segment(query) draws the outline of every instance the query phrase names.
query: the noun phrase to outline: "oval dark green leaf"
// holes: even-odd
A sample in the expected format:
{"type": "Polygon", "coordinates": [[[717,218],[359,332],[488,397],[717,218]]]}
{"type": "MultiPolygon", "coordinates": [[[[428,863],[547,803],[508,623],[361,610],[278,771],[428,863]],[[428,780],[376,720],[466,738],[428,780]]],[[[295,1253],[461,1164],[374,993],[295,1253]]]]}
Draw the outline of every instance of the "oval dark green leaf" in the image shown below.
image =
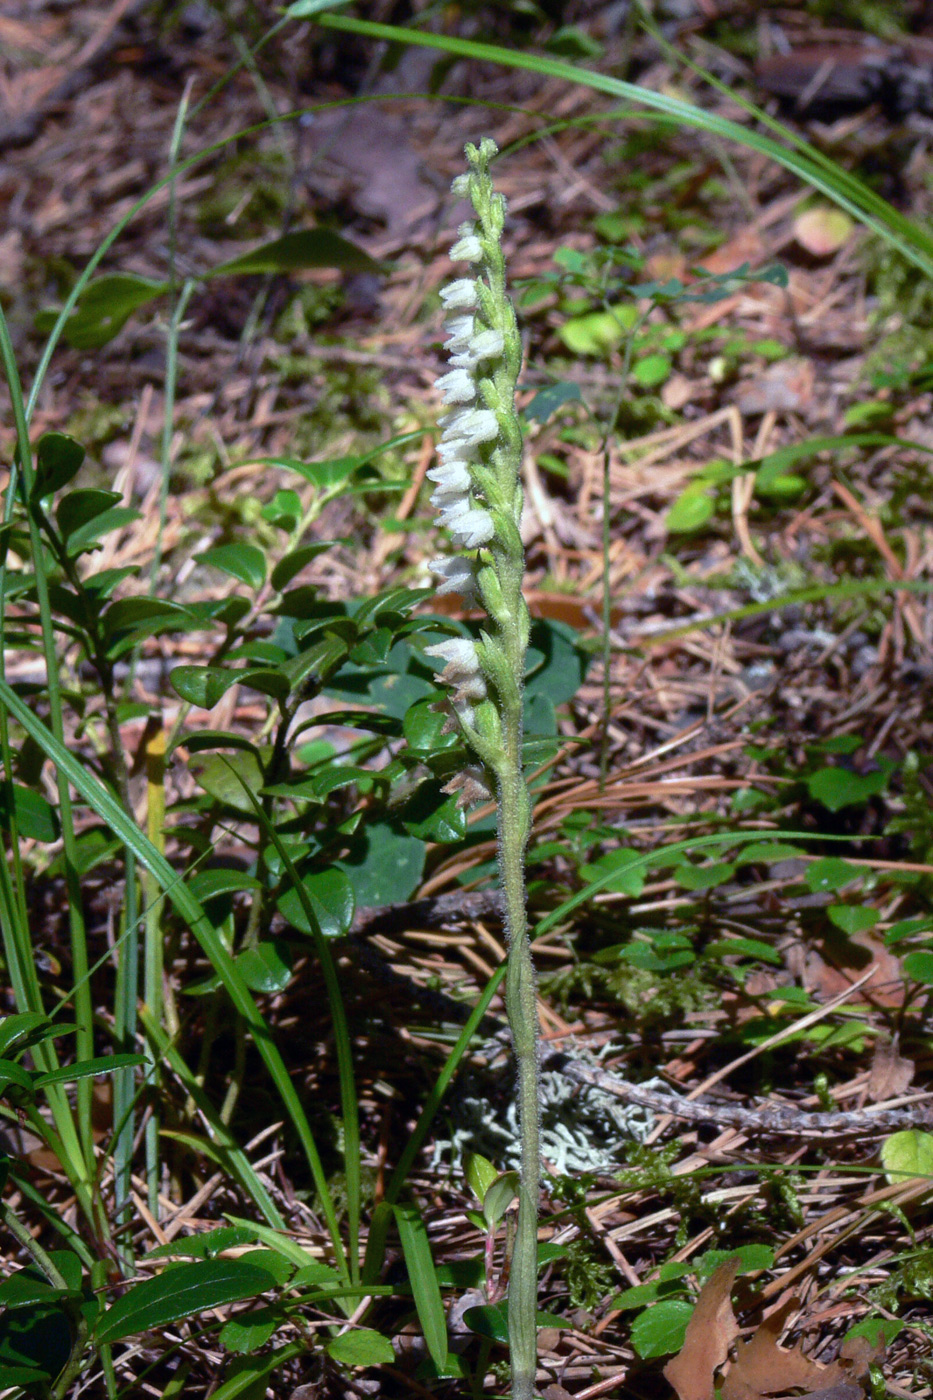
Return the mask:
{"type": "Polygon", "coordinates": [[[259,589],[265,581],[266,573],[266,565],[264,553],[256,546],[243,543],[216,546],[195,557],[195,562],[218,569],[234,577],[255,590],[259,589]]]}
{"type": "Polygon", "coordinates": [[[255,1297],[275,1286],[275,1280],[270,1272],[248,1261],[231,1259],[211,1259],[177,1265],[154,1277],[135,1284],[105,1311],[94,1332],[97,1344],[108,1344],[170,1324],[205,1310],[255,1297]]]}

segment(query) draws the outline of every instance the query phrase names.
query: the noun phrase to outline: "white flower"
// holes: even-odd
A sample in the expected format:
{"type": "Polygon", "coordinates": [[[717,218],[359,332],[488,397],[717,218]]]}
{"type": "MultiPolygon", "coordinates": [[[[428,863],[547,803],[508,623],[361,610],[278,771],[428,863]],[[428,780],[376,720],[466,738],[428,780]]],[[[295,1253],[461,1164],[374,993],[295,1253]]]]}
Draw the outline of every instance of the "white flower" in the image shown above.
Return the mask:
{"type": "Polygon", "coordinates": [[[471,484],[471,477],[467,464],[456,458],[431,469],[426,473],[428,479],[436,483],[439,488],[452,491],[469,491],[471,484]]]}
{"type": "Polygon", "coordinates": [[[463,502],[469,509],[469,499],[468,492],[458,488],[447,487],[442,485],[435,490],[430,498],[431,504],[440,511],[446,511],[459,502],[463,502]]]}
{"type": "Polygon", "coordinates": [[[473,370],[480,361],[501,355],[504,348],[504,340],[501,332],[489,328],[475,333],[466,341],[463,350],[451,355],[451,366],[469,371],[473,370]]]}
{"type": "Polygon", "coordinates": [[[471,639],[459,638],[452,638],[425,648],[425,655],[439,657],[446,663],[440,677],[447,683],[458,687],[482,685],[482,694],[475,698],[481,698],[485,693],[485,685],[475,644],[471,639]]]}
{"type": "Polygon", "coordinates": [[[475,318],[471,315],[451,316],[445,323],[445,329],[450,338],[444,342],[444,348],[451,352],[458,352],[467,348],[475,332],[475,318]]]}
{"type": "Polygon", "coordinates": [[[446,442],[455,443],[468,447],[495,440],[499,433],[499,425],[495,413],[487,409],[458,409],[439,420],[444,430],[444,438],[446,442]]]}
{"type": "Polygon", "coordinates": [[[483,257],[483,249],[474,225],[467,223],[460,226],[458,239],[450,249],[449,256],[451,260],[458,261],[479,262],[483,257]]]}
{"type": "Polygon", "coordinates": [[[442,393],[445,403],[450,404],[465,403],[470,402],[475,398],[477,390],[475,381],[466,368],[457,367],[450,372],[438,378],[433,385],[442,393]]]}
{"type": "Polygon", "coordinates": [[[458,547],[470,549],[478,548],[493,538],[495,528],[492,516],[487,510],[480,508],[473,508],[458,517],[456,521],[451,527],[451,538],[458,547]]]}
{"type": "Polygon", "coordinates": [[[458,494],[440,502],[433,502],[439,509],[438,523],[445,528],[456,528],[456,524],[459,519],[469,514],[473,508],[469,496],[465,494],[458,494]]]}
{"type": "Polygon", "coordinates": [[[446,310],[468,309],[476,306],[478,293],[476,280],[471,279],[458,279],[440,291],[440,298],[446,310]]]}
{"type": "Polygon", "coordinates": [[[458,794],[457,806],[466,809],[491,799],[492,795],[489,781],[485,769],[476,765],[468,765],[459,773],[454,775],[442,789],[445,793],[458,794]]]}
{"type": "Polygon", "coordinates": [[[442,437],[437,445],[436,452],[442,463],[449,464],[459,462],[465,465],[469,465],[475,462],[476,458],[469,446],[458,440],[446,440],[442,437]]]}
{"type": "Polygon", "coordinates": [[[428,565],[430,571],[439,576],[441,580],[435,591],[438,596],[451,593],[459,594],[467,601],[471,601],[475,595],[476,576],[472,562],[463,556],[456,555],[432,559],[428,565]]]}
{"type": "Polygon", "coordinates": [[[451,189],[452,193],[459,198],[469,198],[470,182],[469,174],[464,173],[459,175],[452,180],[451,189]]]}

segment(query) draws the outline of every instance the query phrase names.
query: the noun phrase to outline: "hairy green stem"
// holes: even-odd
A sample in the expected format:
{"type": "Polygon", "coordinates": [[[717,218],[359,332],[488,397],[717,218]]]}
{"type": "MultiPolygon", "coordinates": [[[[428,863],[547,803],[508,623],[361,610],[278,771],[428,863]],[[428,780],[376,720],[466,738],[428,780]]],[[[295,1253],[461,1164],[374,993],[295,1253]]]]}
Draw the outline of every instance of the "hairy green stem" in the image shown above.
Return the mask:
{"type": "Polygon", "coordinates": [[[517,747],[519,762],[505,768],[500,777],[499,806],[500,865],[508,933],[508,961],[506,979],[506,1005],[517,1069],[521,1157],[518,1223],[512,1260],[508,1298],[508,1324],[510,1341],[513,1400],[532,1400],[537,1358],[536,1328],[537,1296],[537,1227],[540,1180],[538,1028],[535,980],[526,916],[524,858],[529,828],[530,803],[520,765],[520,715],[517,724],[504,724],[504,736],[508,748],[517,747]]]}

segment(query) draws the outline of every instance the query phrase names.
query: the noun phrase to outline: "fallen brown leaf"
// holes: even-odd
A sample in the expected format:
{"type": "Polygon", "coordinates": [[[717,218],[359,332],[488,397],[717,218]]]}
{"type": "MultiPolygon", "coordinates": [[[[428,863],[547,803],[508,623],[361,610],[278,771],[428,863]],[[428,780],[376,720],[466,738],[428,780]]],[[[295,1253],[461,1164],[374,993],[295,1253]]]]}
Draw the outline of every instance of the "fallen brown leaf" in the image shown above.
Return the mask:
{"type": "Polygon", "coordinates": [[[736,1256],[720,1264],[700,1291],[694,1311],[688,1324],[682,1349],[664,1368],[663,1374],[676,1391],[681,1400],[714,1400],[714,1374],[727,1358],[729,1349],[739,1332],[729,1296],[741,1260],[736,1256]]]}
{"type": "MultiPolygon", "coordinates": [[[[738,1344],[737,1352],[721,1387],[721,1400],[758,1400],[802,1390],[801,1400],[864,1400],[865,1388],[861,1383],[871,1362],[879,1359],[885,1350],[881,1330],[874,1341],[862,1336],[845,1339],[835,1362],[822,1364],[805,1355],[799,1347],[781,1348],[777,1342],[789,1316],[799,1305],[791,1295],[762,1323],[747,1342],[738,1344]]],[[[737,1256],[721,1264],[701,1290],[680,1351],[664,1368],[663,1373],[681,1400],[714,1400],[716,1371],[727,1360],[729,1349],[740,1333],[729,1296],[740,1263],[737,1256]]]]}

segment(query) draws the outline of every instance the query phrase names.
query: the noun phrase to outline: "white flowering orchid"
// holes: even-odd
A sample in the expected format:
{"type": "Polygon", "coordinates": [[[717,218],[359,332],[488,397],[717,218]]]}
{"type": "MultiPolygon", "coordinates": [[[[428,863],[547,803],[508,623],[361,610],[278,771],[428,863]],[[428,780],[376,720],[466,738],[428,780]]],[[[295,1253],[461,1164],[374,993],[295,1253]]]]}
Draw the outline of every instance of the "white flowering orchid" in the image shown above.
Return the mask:
{"type": "Polygon", "coordinates": [[[518,1221],[511,1261],[508,1304],[513,1400],[532,1400],[536,1390],[537,1216],[540,1176],[538,1034],[534,972],[526,928],[524,856],[531,825],[531,807],[522,767],[523,678],[530,623],[522,591],[524,560],[519,528],[522,505],[520,473],[523,440],[513,401],[522,357],[514,313],[506,292],[501,238],[505,219],[505,199],[494,191],[488,168],[497,148],[489,139],[465,149],[471,172],[453,180],[454,195],[471,200],[476,219],[461,226],[450,257],[469,263],[476,276],[454,280],[441,292],[450,367],[435,384],[449,410],[440,420],[439,464],[427,473],[435,488],[431,500],[457,549],[482,552],[476,560],[462,555],[432,560],[430,567],[440,579],[437,594],[454,593],[483,604],[491,625],[479,644],[459,636],[427,648],[427,654],[445,661],[439,679],[451,689],[449,726],[457,728],[473,757],[444,787],[464,807],[486,800],[497,787],[499,855],[509,949],[505,1001],[518,1069],[518,1099],[522,1146],[518,1221]]]}
{"type": "Polygon", "coordinates": [[[441,300],[446,310],[464,309],[475,307],[477,303],[478,291],[476,282],[471,279],[460,279],[452,283],[445,289],[441,291],[441,300]]]}

